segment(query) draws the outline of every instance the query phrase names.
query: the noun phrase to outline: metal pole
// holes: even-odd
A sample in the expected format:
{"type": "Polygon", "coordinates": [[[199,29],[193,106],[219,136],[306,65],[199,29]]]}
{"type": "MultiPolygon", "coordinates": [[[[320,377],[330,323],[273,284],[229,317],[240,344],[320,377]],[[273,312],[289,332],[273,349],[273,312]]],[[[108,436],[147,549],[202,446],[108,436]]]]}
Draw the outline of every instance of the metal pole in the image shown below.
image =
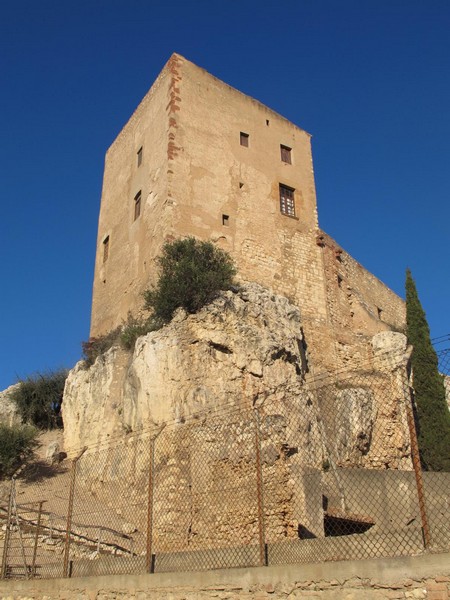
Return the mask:
{"type": "Polygon", "coordinates": [[[261,446],[260,425],[259,414],[257,408],[254,411],[255,437],[256,483],[258,520],[259,554],[259,561],[261,566],[267,566],[267,561],[265,541],[265,527],[264,512],[263,489],[263,483],[261,457],[261,446]]]}
{"type": "Polygon", "coordinates": [[[13,500],[13,490],[15,483],[14,477],[13,479],[12,477],[9,497],[7,518],[4,544],[2,562],[1,577],[2,579],[6,578],[7,570],[7,558],[9,546],[10,534],[11,520],[13,500]]]}
{"type": "Polygon", "coordinates": [[[73,509],[74,497],[76,478],[76,473],[77,465],[78,461],[86,450],[86,448],[84,448],[77,457],[74,458],[72,462],[72,469],[70,485],[68,506],[66,528],[66,534],[64,551],[63,566],[63,577],[69,577],[69,556],[70,542],[71,526],[73,509]]]}
{"type": "Polygon", "coordinates": [[[37,524],[36,529],[36,533],[34,543],[33,556],[31,568],[31,576],[34,577],[35,575],[35,567],[37,554],[38,538],[41,520],[42,510],[42,506],[44,501],[40,501],[39,504],[37,524]]]}
{"type": "Polygon", "coordinates": [[[414,393],[408,382],[409,397],[406,398],[406,412],[411,444],[411,454],[415,476],[418,496],[418,501],[422,526],[423,539],[425,548],[429,547],[431,543],[431,537],[426,510],[422,471],[420,460],[416,429],[414,420],[413,409],[414,393]]]}
{"type": "Polygon", "coordinates": [[[149,471],[148,478],[148,496],[147,519],[147,529],[146,562],[146,572],[152,572],[153,570],[152,550],[153,522],[153,506],[154,484],[154,454],[155,438],[151,438],[150,443],[149,471]]]}

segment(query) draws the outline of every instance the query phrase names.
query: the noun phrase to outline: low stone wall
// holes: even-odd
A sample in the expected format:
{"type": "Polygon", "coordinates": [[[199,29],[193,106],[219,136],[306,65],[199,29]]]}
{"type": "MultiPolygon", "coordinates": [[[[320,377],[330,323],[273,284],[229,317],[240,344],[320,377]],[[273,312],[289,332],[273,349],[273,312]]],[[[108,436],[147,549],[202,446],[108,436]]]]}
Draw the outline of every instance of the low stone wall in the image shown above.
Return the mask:
{"type": "Polygon", "coordinates": [[[318,598],[322,600],[401,600],[405,599],[450,600],[450,553],[412,557],[299,565],[289,565],[190,573],[174,573],[132,576],[134,575],[33,581],[1,581],[0,586],[0,600],[144,600],[148,598],[154,600],[204,600],[212,598],[232,600],[296,599],[311,600],[318,598]]]}

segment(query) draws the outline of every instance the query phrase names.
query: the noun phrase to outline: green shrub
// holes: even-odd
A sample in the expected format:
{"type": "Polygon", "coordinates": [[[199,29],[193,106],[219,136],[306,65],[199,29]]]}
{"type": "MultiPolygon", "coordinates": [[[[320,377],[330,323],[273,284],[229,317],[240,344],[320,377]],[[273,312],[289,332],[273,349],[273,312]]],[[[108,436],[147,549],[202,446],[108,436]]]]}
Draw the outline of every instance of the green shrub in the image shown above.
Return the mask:
{"type": "Polygon", "coordinates": [[[168,242],[163,246],[162,253],[158,260],[160,271],[159,279],[154,287],[144,292],[145,307],[152,312],[154,318],[163,322],[169,322],[177,308],[182,307],[189,313],[194,313],[214,298],[219,290],[228,290],[232,284],[236,270],[231,257],[224,251],[216,247],[210,242],[199,241],[192,237],[168,242]]]}
{"type": "Polygon", "coordinates": [[[150,332],[155,331],[161,328],[162,322],[152,317],[145,319],[137,317],[133,317],[129,312],[127,320],[122,326],[120,334],[120,343],[122,347],[128,350],[132,350],[138,337],[145,335],[150,332]]]}
{"type": "Polygon", "coordinates": [[[4,478],[12,475],[19,466],[33,455],[33,452],[36,445],[36,439],[38,432],[35,428],[29,425],[13,426],[11,427],[5,424],[0,424],[0,478],[4,478]]]}
{"type": "Polygon", "coordinates": [[[11,393],[11,398],[17,406],[18,410],[23,422],[34,425],[39,428],[44,429],[51,429],[62,426],[62,421],[60,415],[60,411],[65,382],[67,375],[67,370],[62,370],[45,373],[39,373],[19,382],[19,386],[11,393]]]}
{"type": "Polygon", "coordinates": [[[122,328],[119,326],[103,336],[91,337],[86,341],[82,343],[82,351],[84,360],[88,366],[92,365],[98,357],[108,351],[113,346],[119,343],[121,331],[122,328]]]}
{"type": "Polygon", "coordinates": [[[182,240],[166,243],[158,260],[161,271],[158,281],[155,287],[144,292],[145,308],[152,312],[149,318],[136,317],[129,313],[126,322],[103,336],[89,338],[87,342],[82,342],[83,357],[87,365],[91,366],[98,356],[102,355],[113,346],[120,344],[123,349],[132,350],[138,337],[159,329],[172,318],[173,313],[178,307],[182,307],[192,314],[214,298],[218,291],[229,289],[233,282],[233,277],[236,272],[232,259],[227,253],[217,248],[211,242],[201,242],[192,237],[182,240]]]}
{"type": "Polygon", "coordinates": [[[151,317],[146,319],[138,317],[134,317],[130,312],[126,321],[120,326],[103,336],[89,338],[87,342],[82,342],[83,357],[87,366],[91,366],[99,356],[108,351],[111,347],[120,345],[124,349],[129,350],[133,349],[137,338],[162,327],[163,323],[158,319],[151,317]]]}

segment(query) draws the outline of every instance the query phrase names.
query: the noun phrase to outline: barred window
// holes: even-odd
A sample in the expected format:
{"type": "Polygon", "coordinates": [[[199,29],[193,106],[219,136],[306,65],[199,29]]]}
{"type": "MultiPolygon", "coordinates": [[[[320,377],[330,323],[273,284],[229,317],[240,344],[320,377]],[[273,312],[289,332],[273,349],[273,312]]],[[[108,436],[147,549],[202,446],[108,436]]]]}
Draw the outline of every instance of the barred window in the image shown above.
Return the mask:
{"type": "Polygon", "coordinates": [[[135,220],[140,216],[141,210],[141,191],[139,191],[136,195],[134,199],[135,204],[134,205],[134,220],[135,220]]]}
{"type": "Polygon", "coordinates": [[[284,145],[280,145],[281,156],[281,160],[286,163],[288,164],[292,164],[291,157],[291,148],[287,146],[284,145]]]}
{"type": "Polygon", "coordinates": [[[295,216],[295,208],[294,189],[282,184],[279,185],[280,197],[280,210],[282,214],[293,217],[295,216]]]}
{"type": "Polygon", "coordinates": [[[137,164],[138,168],[142,163],[143,149],[141,146],[137,153],[137,164]]]}

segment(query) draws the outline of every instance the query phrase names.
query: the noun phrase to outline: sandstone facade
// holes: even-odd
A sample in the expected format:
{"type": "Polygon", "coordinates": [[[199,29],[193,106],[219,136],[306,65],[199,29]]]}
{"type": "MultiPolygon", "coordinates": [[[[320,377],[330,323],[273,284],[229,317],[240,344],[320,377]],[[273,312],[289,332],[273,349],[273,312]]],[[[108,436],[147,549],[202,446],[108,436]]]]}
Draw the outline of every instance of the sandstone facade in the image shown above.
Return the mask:
{"type": "Polygon", "coordinates": [[[229,252],[236,262],[241,280],[258,282],[276,293],[286,296],[301,309],[304,332],[315,370],[332,369],[344,365],[350,358],[367,358],[367,339],[379,331],[404,327],[404,303],[319,229],[309,134],[260,103],[225,84],[175,53],[131,118],[107,152],[98,232],[91,328],[91,336],[103,335],[126,319],[128,311],[138,312],[142,305],[141,292],[156,279],[156,259],[164,240],[191,235],[213,241],[229,252]]]}

